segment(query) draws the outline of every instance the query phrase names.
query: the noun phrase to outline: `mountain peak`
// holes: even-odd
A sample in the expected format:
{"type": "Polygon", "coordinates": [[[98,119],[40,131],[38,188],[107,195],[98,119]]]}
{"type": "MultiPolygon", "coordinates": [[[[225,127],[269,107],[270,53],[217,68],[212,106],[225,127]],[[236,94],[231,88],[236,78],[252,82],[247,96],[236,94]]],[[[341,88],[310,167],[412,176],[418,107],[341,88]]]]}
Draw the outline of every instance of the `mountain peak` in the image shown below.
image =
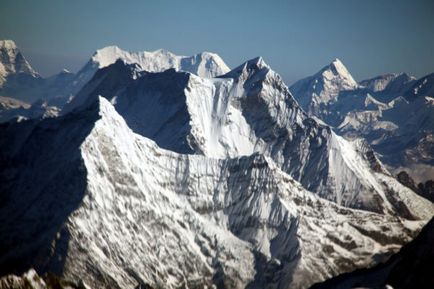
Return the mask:
{"type": "Polygon", "coordinates": [[[355,81],[350,73],[346,67],[342,62],[340,59],[336,58],[327,66],[322,70],[325,71],[330,71],[336,76],[340,76],[349,80],[352,84],[357,85],[356,81],[355,81]]]}
{"type": "Polygon", "coordinates": [[[248,61],[247,63],[250,67],[250,65],[254,65],[258,67],[259,68],[265,68],[263,67],[269,68],[269,67],[265,62],[262,56],[258,56],[248,61]]]}
{"type": "Polygon", "coordinates": [[[226,74],[225,73],[225,77],[236,78],[238,78],[243,75],[245,76],[242,78],[247,78],[247,75],[251,75],[263,69],[270,70],[270,69],[269,65],[267,65],[261,56],[259,56],[245,62],[232,70],[226,74]]]}
{"type": "Polygon", "coordinates": [[[12,40],[0,40],[0,49],[16,49],[17,47],[14,41],[12,40]]]}
{"type": "Polygon", "coordinates": [[[117,46],[113,45],[114,46],[109,46],[99,49],[93,54],[92,58],[92,62],[97,63],[99,68],[102,68],[109,65],[113,63],[119,58],[123,58],[125,57],[127,52],[123,50],[117,46]]]}
{"type": "Polygon", "coordinates": [[[25,58],[21,53],[17,47],[14,41],[10,40],[0,40],[0,84],[2,83],[1,79],[5,79],[9,74],[22,73],[30,74],[36,76],[37,74],[30,65],[25,58]]]}
{"type": "Polygon", "coordinates": [[[350,89],[354,89],[358,87],[358,85],[346,67],[342,62],[342,61],[336,58],[330,64],[326,66],[317,74],[315,78],[320,78],[325,80],[323,81],[330,82],[334,86],[336,85],[346,90],[350,89]]]}

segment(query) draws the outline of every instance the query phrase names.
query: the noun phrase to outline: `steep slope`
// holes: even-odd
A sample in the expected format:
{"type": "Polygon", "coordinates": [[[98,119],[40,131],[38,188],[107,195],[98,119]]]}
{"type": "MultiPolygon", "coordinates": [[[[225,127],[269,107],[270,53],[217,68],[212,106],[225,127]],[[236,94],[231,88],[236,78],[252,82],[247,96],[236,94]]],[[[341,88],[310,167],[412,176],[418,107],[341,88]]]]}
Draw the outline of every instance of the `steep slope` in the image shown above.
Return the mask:
{"type": "Polygon", "coordinates": [[[411,242],[407,244],[396,254],[391,257],[387,262],[369,269],[360,270],[342,275],[311,287],[313,289],[327,288],[342,289],[347,289],[357,287],[361,287],[378,288],[387,284],[391,285],[395,289],[411,289],[415,288],[426,289],[434,288],[434,279],[432,276],[432,268],[434,268],[434,252],[433,248],[434,240],[434,219],[432,219],[423,229],[419,235],[411,242]]]}
{"type": "Polygon", "coordinates": [[[82,279],[92,287],[123,288],[134,288],[138,285],[169,288],[202,288],[213,284],[221,288],[303,288],[328,277],[359,267],[370,266],[381,260],[416,233],[424,222],[406,220],[394,217],[344,208],[315,196],[278,168],[271,159],[258,154],[237,158],[220,160],[198,155],[183,155],[161,149],[152,141],[132,132],[111,104],[103,98],[99,98],[88,107],[58,118],[0,125],[0,180],[1,198],[0,219],[5,220],[0,228],[0,273],[23,272],[34,266],[39,273],[50,271],[73,280],[82,279]]]}
{"type": "Polygon", "coordinates": [[[330,127],[322,125],[306,115],[292,97],[279,75],[270,69],[260,57],[243,64],[227,74],[213,79],[205,79],[188,73],[171,70],[160,73],[145,73],[138,76],[134,67],[120,62],[99,71],[71,103],[71,110],[96,99],[100,95],[104,95],[124,118],[133,131],[155,141],[160,147],[180,153],[199,154],[215,158],[239,157],[257,152],[269,157],[284,171],[302,183],[304,187],[317,193],[324,198],[349,207],[416,218],[423,218],[429,216],[431,207],[391,177],[378,161],[370,148],[362,142],[357,141],[349,143],[333,133],[330,127]]]}

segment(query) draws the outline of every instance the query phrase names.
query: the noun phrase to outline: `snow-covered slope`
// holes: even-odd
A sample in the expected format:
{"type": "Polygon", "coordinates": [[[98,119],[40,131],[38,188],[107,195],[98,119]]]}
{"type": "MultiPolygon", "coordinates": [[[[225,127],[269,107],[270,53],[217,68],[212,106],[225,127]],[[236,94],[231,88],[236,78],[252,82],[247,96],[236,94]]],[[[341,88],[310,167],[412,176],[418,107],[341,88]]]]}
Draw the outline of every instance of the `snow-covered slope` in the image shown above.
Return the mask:
{"type": "Polygon", "coordinates": [[[301,182],[303,186],[325,198],[349,207],[416,218],[428,216],[424,202],[419,205],[412,192],[393,179],[378,161],[369,146],[360,141],[348,142],[335,134],[328,126],[322,125],[305,114],[292,97],[280,76],[276,73],[259,57],[245,63],[219,78],[207,79],[185,72],[170,70],[160,73],[147,73],[137,74],[134,67],[120,62],[99,71],[70,104],[69,111],[82,107],[102,95],[107,98],[135,132],[153,140],[161,147],[178,153],[199,154],[214,158],[239,157],[257,152],[271,158],[282,170],[301,182]]]}
{"type": "MultiPolygon", "coordinates": [[[[3,274],[12,271],[26,271],[33,266],[40,272],[50,271],[73,280],[82,279],[92,287],[127,288],[149,285],[155,288],[202,288],[214,285],[221,288],[305,288],[313,283],[355,268],[373,265],[400,246],[418,231],[425,221],[411,221],[395,217],[345,208],[320,198],[304,189],[300,184],[280,169],[272,159],[257,153],[247,156],[229,159],[217,159],[199,155],[185,155],[161,149],[152,141],[132,132],[111,104],[103,98],[97,98],[93,104],[59,118],[26,121],[5,126],[0,124],[0,185],[2,206],[0,210],[0,270],[3,274]]],[[[432,214],[434,210],[427,204],[428,214],[432,214]]]]}
{"type": "Polygon", "coordinates": [[[380,155],[382,161],[395,173],[401,170],[407,170],[416,180],[421,181],[428,179],[434,179],[434,137],[433,103],[433,79],[432,74],[418,80],[404,73],[382,75],[362,82],[357,86],[344,85],[336,81],[332,86],[317,86],[316,83],[325,83],[330,78],[323,75],[324,68],[318,73],[294,84],[290,89],[299,103],[303,104],[310,116],[314,116],[335,127],[337,132],[349,139],[360,138],[365,138],[380,155]],[[317,100],[318,96],[322,100],[317,100]]]}

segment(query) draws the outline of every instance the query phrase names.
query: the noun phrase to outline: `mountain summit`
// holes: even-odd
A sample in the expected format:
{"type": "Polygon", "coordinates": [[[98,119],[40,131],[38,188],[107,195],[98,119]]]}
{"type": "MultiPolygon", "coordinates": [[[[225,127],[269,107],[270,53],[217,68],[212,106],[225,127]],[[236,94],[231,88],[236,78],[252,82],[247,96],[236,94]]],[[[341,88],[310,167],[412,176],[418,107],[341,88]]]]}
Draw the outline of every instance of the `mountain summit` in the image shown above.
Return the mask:
{"type": "Polygon", "coordinates": [[[0,71],[2,78],[10,74],[23,73],[32,74],[36,74],[36,73],[21,53],[13,40],[0,40],[0,71]]]}
{"type": "Polygon", "coordinates": [[[340,91],[353,90],[359,87],[357,83],[344,65],[339,59],[336,59],[328,65],[322,68],[319,72],[312,76],[301,80],[293,84],[290,89],[293,94],[297,96],[297,100],[304,110],[310,114],[313,114],[320,111],[329,104],[337,101],[340,91]]]}
{"type": "Polygon", "coordinates": [[[13,40],[0,40],[0,89],[8,76],[21,73],[36,76],[37,74],[33,69],[28,62],[21,53],[13,40]]]}

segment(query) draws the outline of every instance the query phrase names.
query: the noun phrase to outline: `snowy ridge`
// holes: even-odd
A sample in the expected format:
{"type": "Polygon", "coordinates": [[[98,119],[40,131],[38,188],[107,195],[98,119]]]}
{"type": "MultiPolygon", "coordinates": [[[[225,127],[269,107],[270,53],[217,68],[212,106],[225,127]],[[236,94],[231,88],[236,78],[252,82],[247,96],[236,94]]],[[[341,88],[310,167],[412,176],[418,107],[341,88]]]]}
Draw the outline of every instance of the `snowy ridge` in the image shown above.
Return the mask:
{"type": "MultiPolygon", "coordinates": [[[[131,67],[120,62],[104,69],[78,94],[76,108],[103,95],[113,103],[117,111],[121,114],[133,131],[155,141],[160,147],[180,153],[199,154],[214,158],[236,157],[260,153],[272,159],[282,170],[301,182],[304,187],[327,199],[349,207],[422,219],[429,216],[431,207],[425,207],[423,200],[421,204],[425,209],[420,210],[418,201],[401,204],[398,192],[390,193],[392,189],[410,197],[416,195],[392,179],[386,169],[380,170],[385,178],[390,178],[393,186],[379,178],[369,159],[377,160],[372,150],[360,151],[356,144],[349,143],[338,136],[327,126],[322,125],[306,115],[293,98],[279,75],[272,70],[261,58],[254,58],[219,78],[210,79],[202,78],[188,73],[171,70],[160,73],[146,73],[135,78],[131,74],[131,67]]],[[[70,103],[74,107],[75,101],[70,103]]]]}
{"type": "Polygon", "coordinates": [[[23,260],[40,271],[58,268],[63,276],[75,280],[82,279],[92,287],[110,286],[128,288],[147,284],[155,288],[202,287],[214,285],[230,288],[305,288],[311,284],[348,270],[375,264],[382,254],[395,250],[419,230],[425,221],[410,221],[394,217],[345,208],[324,200],[307,191],[292,178],[282,171],[270,158],[257,154],[239,158],[219,160],[198,155],[182,155],[159,148],[154,142],[132,132],[111,104],[103,98],[98,98],[97,102],[79,112],[72,113],[59,118],[15,124],[15,130],[0,129],[0,146],[7,165],[0,170],[0,188],[7,193],[8,199],[0,213],[2,219],[7,221],[0,232],[0,267],[2,271],[23,260]],[[37,166],[26,171],[24,162],[19,162],[24,152],[43,143],[51,144],[35,154],[27,154],[26,159],[37,166]],[[38,225],[21,230],[30,216],[37,217],[38,225]],[[21,186],[19,180],[30,180],[33,188],[21,186]],[[28,132],[25,139],[18,138],[24,131],[28,132]]]}
{"type": "Polygon", "coordinates": [[[109,46],[104,48],[97,50],[91,59],[91,62],[99,68],[103,68],[114,63],[119,59],[123,60],[126,64],[137,64],[141,66],[143,70],[150,72],[161,72],[170,68],[178,70],[190,72],[202,77],[214,77],[225,73],[229,71],[229,69],[222,59],[217,54],[208,52],[203,52],[190,57],[186,56],[178,56],[166,50],[161,49],[150,52],[136,52],[134,53],[125,51],[116,46],[109,46]]]}

